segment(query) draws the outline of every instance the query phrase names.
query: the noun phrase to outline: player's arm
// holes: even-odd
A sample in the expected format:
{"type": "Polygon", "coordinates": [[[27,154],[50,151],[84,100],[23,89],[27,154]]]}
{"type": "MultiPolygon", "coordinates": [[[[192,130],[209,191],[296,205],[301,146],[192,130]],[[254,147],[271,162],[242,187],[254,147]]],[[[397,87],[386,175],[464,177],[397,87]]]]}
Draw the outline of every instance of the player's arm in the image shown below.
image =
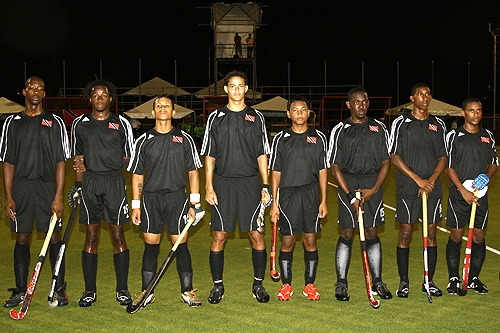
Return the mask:
{"type": "Polygon", "coordinates": [[[14,165],[4,161],[3,170],[4,182],[5,204],[5,209],[4,211],[6,216],[10,219],[14,220],[16,212],[16,205],[12,197],[12,188],[14,175],[15,167],[14,165]],[[12,215],[11,210],[13,213],[12,215]]]}
{"type": "Polygon", "coordinates": [[[464,187],[457,174],[454,168],[446,168],[445,170],[450,180],[457,188],[460,192],[465,201],[467,201],[471,206],[474,201],[477,205],[478,204],[477,199],[472,192],[471,192],[464,187]]]}
{"type": "Polygon", "coordinates": [[[321,169],[319,173],[319,183],[321,196],[321,200],[319,208],[319,217],[322,218],[326,217],[328,213],[327,201],[328,181],[328,169],[321,169]]]}
{"type": "Polygon", "coordinates": [[[448,158],[447,156],[443,156],[439,158],[433,173],[429,179],[431,181],[434,183],[439,177],[445,169],[448,163],[448,158]]]}
{"type": "MultiPolygon", "coordinates": [[[[272,194],[274,198],[277,198],[278,190],[280,185],[281,177],[281,171],[274,171],[273,169],[271,180],[272,194]]],[[[279,220],[279,213],[278,200],[273,200],[270,211],[271,220],[275,221],[274,220],[274,219],[279,220]]]]}
{"type": "Polygon", "coordinates": [[[83,174],[86,170],[84,163],[84,155],[77,155],[75,156],[74,157],[74,161],[73,168],[75,172],[75,181],[80,181],[80,183],[83,179],[83,174]]]}
{"type": "Polygon", "coordinates": [[[218,201],[217,196],[213,188],[213,179],[215,164],[216,159],[213,157],[207,155],[206,157],[205,155],[205,176],[206,174],[205,185],[206,193],[205,200],[211,205],[218,205],[218,201]]]}
{"type": "Polygon", "coordinates": [[[200,181],[198,169],[194,169],[196,170],[189,171],[188,174],[190,189],[190,207],[188,213],[189,217],[194,219],[193,226],[197,224],[201,220],[205,214],[200,202],[200,181]]]}
{"type": "Polygon", "coordinates": [[[498,165],[494,164],[489,164],[487,170],[486,175],[490,178],[494,176],[496,173],[498,169],[498,165]]]}
{"type": "Polygon", "coordinates": [[[130,161],[131,158],[129,157],[124,157],[125,162],[128,168],[128,165],[130,161]]]}
{"type": "MultiPolygon", "coordinates": [[[[420,177],[414,172],[409,167],[405,162],[400,156],[395,154],[391,154],[391,161],[401,173],[414,181],[419,187],[419,197],[422,190],[428,193],[432,192],[434,186],[434,182],[429,179],[424,179],[420,177]]],[[[442,171],[443,170],[446,163],[445,161],[442,171]]]]}
{"type": "MultiPolygon", "coordinates": [[[[259,156],[257,160],[262,181],[263,185],[267,185],[268,188],[270,186],[268,168],[268,161],[267,156],[268,155],[264,154],[259,156]]],[[[264,187],[261,192],[262,197],[261,200],[265,202],[266,206],[267,207],[270,203],[272,199],[272,197],[268,191],[264,187]]]]}
{"type": "Polygon", "coordinates": [[[57,162],[56,169],[56,193],[53,201],[51,207],[53,213],[56,213],[57,217],[61,219],[63,211],[64,210],[63,197],[65,178],[65,161],[57,162]]]}
{"type": "Polygon", "coordinates": [[[143,191],[144,179],[144,175],[132,174],[132,207],[131,220],[135,225],[139,225],[141,222],[141,215],[140,202],[142,195],[143,191]]]}
{"type": "Polygon", "coordinates": [[[390,169],[390,159],[387,159],[381,163],[381,166],[375,183],[373,187],[369,189],[360,189],[358,190],[362,193],[362,197],[361,204],[362,206],[365,202],[370,200],[379,190],[385,180],[386,179],[390,169]]]}
{"type": "Polygon", "coordinates": [[[331,163],[331,170],[332,174],[334,177],[340,190],[344,192],[344,193],[352,203],[351,204],[351,205],[355,212],[357,213],[360,202],[356,199],[354,194],[352,190],[350,189],[349,188],[347,182],[344,177],[341,171],[340,166],[334,163],[331,163]]]}

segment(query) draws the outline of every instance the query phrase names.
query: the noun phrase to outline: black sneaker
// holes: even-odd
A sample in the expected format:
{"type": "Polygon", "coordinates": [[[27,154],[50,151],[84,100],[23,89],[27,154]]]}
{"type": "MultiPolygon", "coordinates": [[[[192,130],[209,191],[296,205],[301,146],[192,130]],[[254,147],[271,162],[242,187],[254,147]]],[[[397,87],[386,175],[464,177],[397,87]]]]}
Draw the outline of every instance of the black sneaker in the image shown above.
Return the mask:
{"type": "Polygon", "coordinates": [[[120,304],[121,305],[125,306],[131,304],[133,301],[130,295],[128,290],[124,289],[125,290],[121,290],[116,293],[116,299],[120,304]]]}
{"type": "Polygon", "coordinates": [[[69,299],[64,289],[65,285],[64,286],[57,289],[54,293],[53,297],[54,301],[56,301],[57,306],[65,306],[69,304],[69,299]]]}
{"type": "Polygon", "coordinates": [[[390,299],[392,298],[392,294],[391,293],[387,287],[387,285],[381,281],[379,281],[372,286],[372,292],[374,295],[378,295],[383,299],[390,299]]]}
{"type": "Polygon", "coordinates": [[[8,299],[4,302],[3,306],[7,308],[11,308],[16,306],[23,302],[25,295],[26,291],[22,292],[20,291],[16,288],[10,288],[7,290],[12,292],[12,294],[9,299],[8,299]]]}
{"type": "Polygon", "coordinates": [[[262,285],[256,285],[258,286],[253,286],[252,293],[253,293],[253,297],[257,299],[258,302],[264,303],[268,302],[270,297],[269,296],[265,289],[262,285]]]}
{"type": "MultiPolygon", "coordinates": [[[[429,281],[429,291],[431,295],[431,296],[436,297],[442,296],[442,292],[436,285],[433,281],[429,281]]],[[[422,286],[422,291],[427,293],[425,286],[425,283],[423,283],[422,286]]]]}
{"type": "Polygon", "coordinates": [[[80,307],[88,307],[92,305],[96,300],[96,292],[94,291],[84,291],[82,296],[79,300],[78,303],[80,307]]]}
{"type": "Polygon", "coordinates": [[[455,295],[459,295],[463,292],[462,291],[460,287],[460,281],[458,277],[451,277],[447,286],[447,292],[450,294],[455,295]]]}
{"type": "Polygon", "coordinates": [[[349,301],[350,297],[348,291],[347,284],[342,282],[339,282],[335,283],[336,288],[335,291],[335,296],[337,300],[342,301],[349,301]]]}
{"type": "Polygon", "coordinates": [[[401,298],[408,298],[409,290],[410,286],[408,282],[401,281],[399,286],[396,292],[396,295],[401,298]]]}
{"type": "Polygon", "coordinates": [[[488,293],[488,290],[486,286],[476,277],[475,277],[469,282],[468,287],[468,289],[472,289],[476,291],[476,292],[480,294],[484,294],[488,293]]]}
{"type": "Polygon", "coordinates": [[[209,303],[213,304],[217,304],[220,303],[220,302],[224,296],[224,287],[222,286],[214,286],[212,289],[208,298],[209,303]]]}

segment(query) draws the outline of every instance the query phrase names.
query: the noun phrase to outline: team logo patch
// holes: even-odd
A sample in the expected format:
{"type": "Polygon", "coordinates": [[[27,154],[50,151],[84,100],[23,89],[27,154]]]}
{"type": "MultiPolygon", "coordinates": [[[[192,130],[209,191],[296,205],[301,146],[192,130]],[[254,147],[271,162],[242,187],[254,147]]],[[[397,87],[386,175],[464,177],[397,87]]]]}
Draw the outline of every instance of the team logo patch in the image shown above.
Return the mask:
{"type": "Polygon", "coordinates": [[[173,136],[172,141],[178,143],[183,143],[183,137],[177,136],[173,136]]]}
{"type": "Polygon", "coordinates": [[[252,122],[255,122],[255,116],[253,116],[246,114],[245,116],[245,120],[252,122]]]}
{"type": "Polygon", "coordinates": [[[46,120],[47,119],[42,119],[41,124],[48,127],[52,127],[52,121],[46,120]]]}
{"type": "Polygon", "coordinates": [[[108,128],[116,130],[120,129],[119,128],[119,124],[110,122],[108,125],[108,128]]]}
{"type": "Polygon", "coordinates": [[[377,126],[369,125],[369,127],[370,131],[375,132],[379,132],[379,127],[377,126]]]}
{"type": "Polygon", "coordinates": [[[488,143],[490,143],[490,139],[487,137],[481,137],[481,142],[488,143]]]}
{"type": "Polygon", "coordinates": [[[438,129],[436,125],[430,124],[429,125],[429,129],[433,131],[436,131],[436,133],[438,129]]]}
{"type": "Polygon", "coordinates": [[[315,144],[316,144],[317,140],[317,139],[318,138],[314,137],[307,136],[306,142],[308,143],[315,144]]]}

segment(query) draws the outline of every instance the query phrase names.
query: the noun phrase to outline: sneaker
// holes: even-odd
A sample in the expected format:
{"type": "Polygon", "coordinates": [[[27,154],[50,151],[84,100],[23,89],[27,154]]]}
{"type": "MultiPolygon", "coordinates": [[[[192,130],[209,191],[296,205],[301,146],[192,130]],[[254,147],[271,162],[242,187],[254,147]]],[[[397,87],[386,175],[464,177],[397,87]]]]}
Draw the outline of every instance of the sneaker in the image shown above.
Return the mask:
{"type": "Polygon", "coordinates": [[[484,294],[488,293],[488,290],[486,286],[476,277],[474,277],[468,284],[468,289],[472,289],[476,291],[476,292],[480,294],[484,294]]]}
{"type": "Polygon", "coordinates": [[[258,286],[254,286],[252,290],[253,296],[253,297],[257,299],[258,302],[264,303],[269,301],[269,296],[265,289],[262,285],[256,285],[258,286]]]}
{"type": "Polygon", "coordinates": [[[195,293],[196,290],[197,292],[197,289],[194,289],[190,291],[185,291],[185,292],[181,294],[181,301],[188,304],[189,306],[193,307],[197,307],[202,305],[201,301],[199,299],[195,293]]]}
{"type": "Polygon", "coordinates": [[[349,301],[350,296],[349,295],[348,291],[347,284],[342,282],[338,282],[336,283],[335,284],[336,287],[335,292],[335,296],[337,300],[342,301],[349,301]]]}
{"type": "Polygon", "coordinates": [[[282,301],[284,301],[289,300],[292,295],[293,295],[293,291],[291,285],[290,285],[287,283],[285,283],[279,290],[278,299],[282,301]]]}
{"type": "Polygon", "coordinates": [[[7,308],[11,308],[16,306],[23,302],[25,295],[26,291],[22,292],[20,291],[16,288],[10,288],[7,290],[12,292],[12,294],[9,299],[8,299],[4,302],[3,306],[7,308]]]}
{"type": "Polygon", "coordinates": [[[92,305],[96,300],[96,292],[94,291],[84,291],[82,296],[79,300],[78,303],[80,307],[88,307],[92,305]]]}
{"type": "MultiPolygon", "coordinates": [[[[134,294],[135,299],[132,304],[135,305],[139,302],[140,298],[146,291],[147,290],[143,290],[134,294]]],[[[155,302],[155,298],[154,293],[151,293],[148,297],[144,303],[145,304],[141,307],[145,307],[147,304],[151,304],[155,302]]]]}
{"type": "Polygon", "coordinates": [[[318,300],[320,299],[320,295],[317,291],[317,289],[311,282],[304,287],[303,295],[308,297],[309,300],[318,300]]]}
{"type": "MultiPolygon", "coordinates": [[[[429,289],[431,296],[436,297],[442,296],[442,292],[436,285],[433,281],[429,281],[429,289]]],[[[425,287],[425,283],[423,283],[422,286],[422,290],[423,292],[427,292],[425,287]]]]}
{"type": "Polygon", "coordinates": [[[132,304],[133,301],[130,295],[128,290],[124,289],[119,291],[116,294],[116,299],[120,304],[121,305],[125,306],[131,304],[132,304]]]}
{"type": "Polygon", "coordinates": [[[391,293],[387,287],[387,285],[381,281],[379,281],[372,286],[372,294],[375,295],[379,295],[380,298],[385,299],[390,299],[392,298],[392,294],[391,293]]]}
{"type": "Polygon", "coordinates": [[[461,293],[460,282],[459,278],[457,277],[451,277],[447,286],[447,292],[454,295],[459,294],[461,293]]]}
{"type": "MultiPolygon", "coordinates": [[[[396,292],[396,295],[401,298],[408,298],[409,290],[410,286],[408,282],[401,281],[399,286],[396,292]]],[[[425,292],[425,289],[424,290],[425,292]]]]}
{"type": "Polygon", "coordinates": [[[69,304],[69,299],[64,289],[61,288],[63,287],[61,287],[54,291],[53,300],[57,302],[57,306],[65,306],[69,304]]]}
{"type": "Polygon", "coordinates": [[[222,286],[214,286],[212,289],[208,298],[209,303],[213,304],[217,304],[220,303],[220,302],[224,296],[224,287],[222,286]]]}

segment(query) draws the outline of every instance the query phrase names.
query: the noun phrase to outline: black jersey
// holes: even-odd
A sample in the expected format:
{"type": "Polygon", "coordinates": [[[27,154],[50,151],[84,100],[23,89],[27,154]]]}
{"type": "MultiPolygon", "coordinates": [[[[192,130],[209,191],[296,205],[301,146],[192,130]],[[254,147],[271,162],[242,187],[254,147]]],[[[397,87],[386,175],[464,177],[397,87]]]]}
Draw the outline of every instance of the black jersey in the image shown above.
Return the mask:
{"type": "Polygon", "coordinates": [[[95,119],[90,112],[75,119],[72,125],[72,151],[73,155],[84,155],[84,163],[87,170],[95,173],[115,171],[126,168],[126,163],[123,157],[131,157],[133,150],[133,137],[130,123],[123,117],[113,113],[105,120],[100,121],[95,119]]]}
{"type": "Polygon", "coordinates": [[[191,136],[183,131],[174,127],[172,130],[164,134],[157,132],[154,128],[141,135],[135,142],[134,154],[129,164],[128,171],[142,176],[147,168],[147,174],[145,179],[144,192],[154,192],[158,191],[175,192],[185,188],[187,183],[186,178],[186,171],[190,171],[198,169],[202,167],[195,144],[191,136]]]}
{"type": "Polygon", "coordinates": [[[342,172],[346,174],[363,175],[376,174],[380,171],[381,163],[390,158],[388,142],[388,133],[385,125],[381,122],[370,117],[367,117],[365,122],[360,124],[353,122],[348,118],[335,126],[331,133],[329,147],[327,157],[329,162],[337,165],[343,168],[342,172]]]}
{"type": "Polygon", "coordinates": [[[246,106],[244,110],[236,112],[230,110],[225,106],[209,114],[204,138],[201,150],[201,155],[208,156],[215,158],[215,167],[214,174],[226,177],[246,177],[258,175],[259,170],[258,162],[257,160],[259,156],[270,153],[268,139],[263,115],[258,111],[246,106]]]}
{"type": "Polygon", "coordinates": [[[2,139],[0,145],[0,161],[9,163],[15,166],[14,175],[14,179],[41,180],[48,182],[56,182],[56,164],[71,158],[65,124],[61,118],[51,113],[44,111],[39,115],[33,117],[27,116],[22,110],[22,112],[9,116],[5,121],[2,132],[2,139]]]}
{"type": "MultiPolygon", "coordinates": [[[[479,174],[487,172],[487,166],[493,164],[498,165],[498,159],[496,153],[494,135],[489,131],[480,127],[476,133],[469,133],[462,126],[449,132],[446,137],[449,156],[448,164],[448,168],[453,168],[456,172],[462,184],[465,180],[476,178],[479,174]]],[[[450,189],[456,186],[451,181],[450,183],[450,189]]]]}
{"type": "MultiPolygon", "coordinates": [[[[446,130],[445,123],[440,119],[432,115],[428,115],[427,119],[423,120],[416,119],[411,113],[399,116],[392,124],[390,139],[390,153],[400,156],[410,169],[423,179],[427,179],[431,177],[439,159],[439,158],[447,156],[445,136],[446,136],[446,130]]],[[[398,169],[396,179],[396,189],[398,198],[417,198],[419,189],[418,185],[411,179],[405,176],[398,169]]],[[[434,190],[430,193],[429,198],[442,198],[442,191],[440,179],[438,178],[435,183],[434,190]]]]}
{"type": "Polygon", "coordinates": [[[275,171],[281,172],[280,188],[284,188],[305,186],[319,181],[319,171],[328,168],[326,160],[327,140],[325,135],[320,131],[309,128],[303,133],[299,134],[289,128],[278,133],[273,140],[270,158],[269,169],[275,171]]]}

